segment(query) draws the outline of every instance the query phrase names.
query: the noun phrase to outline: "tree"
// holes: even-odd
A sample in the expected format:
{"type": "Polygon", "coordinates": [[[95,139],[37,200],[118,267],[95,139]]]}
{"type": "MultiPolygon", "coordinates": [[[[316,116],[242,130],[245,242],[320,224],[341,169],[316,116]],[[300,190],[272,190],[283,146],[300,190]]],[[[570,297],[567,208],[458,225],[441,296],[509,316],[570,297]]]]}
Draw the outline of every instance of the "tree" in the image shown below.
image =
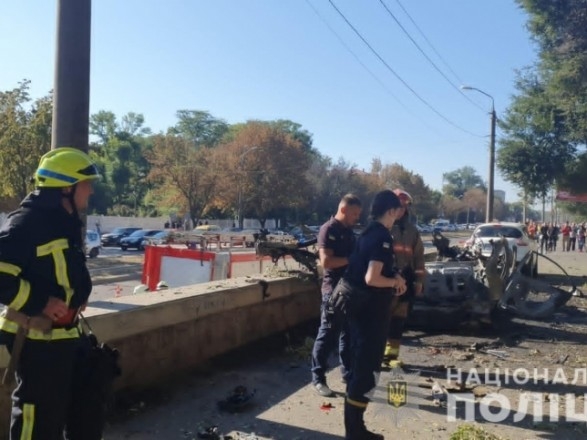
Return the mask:
{"type": "Polygon", "coordinates": [[[456,170],[449,172],[443,174],[443,181],[447,182],[443,188],[443,193],[454,198],[462,197],[467,190],[475,188],[486,190],[486,188],[482,179],[473,167],[465,166],[456,170]]]}
{"type": "Polygon", "coordinates": [[[225,121],[214,117],[209,113],[205,111],[195,110],[179,110],[176,114],[179,121],[167,131],[172,135],[177,135],[191,142],[194,146],[201,147],[212,147],[218,144],[228,132],[228,126],[225,121]]]}
{"type": "MultiPolygon", "coordinates": [[[[466,217],[462,223],[475,223],[485,218],[487,196],[485,190],[478,188],[472,188],[465,192],[462,198],[463,205],[463,211],[467,211],[466,217]]],[[[496,206],[499,199],[494,200],[494,212],[497,214],[496,206]]]]}
{"type": "Polygon", "coordinates": [[[421,176],[410,171],[398,163],[388,164],[382,164],[381,160],[379,158],[372,160],[371,173],[375,179],[376,191],[386,188],[392,190],[398,188],[405,190],[413,197],[413,211],[422,221],[426,221],[436,216],[438,211],[438,204],[434,197],[432,191],[421,176]]]}
{"type": "Polygon", "coordinates": [[[23,80],[15,89],[0,93],[0,196],[23,199],[32,188],[31,178],[34,174],[40,158],[43,154],[50,150],[51,143],[52,99],[51,94],[32,102],[29,93],[30,80],[23,80]]]}
{"type": "Polygon", "coordinates": [[[547,0],[516,0],[528,14],[528,28],[539,48],[539,62],[534,68],[544,86],[548,99],[560,109],[565,120],[570,142],[585,144],[587,137],[587,13],[587,3],[583,0],[567,0],[554,2],[547,0]]]}
{"type": "MultiPolygon", "coordinates": [[[[587,152],[583,152],[568,164],[564,173],[558,180],[558,185],[560,189],[570,189],[577,194],[583,194],[587,193],[587,179],[584,177],[587,176],[587,152]]],[[[578,216],[587,217],[587,203],[574,203],[566,202],[564,205],[567,211],[578,216]]]]}
{"type": "Polygon", "coordinates": [[[267,218],[280,216],[283,211],[299,208],[306,203],[305,196],[308,190],[308,182],[306,178],[306,171],[309,165],[309,159],[301,144],[289,134],[280,129],[269,124],[257,122],[248,122],[236,135],[232,141],[217,148],[224,159],[224,166],[219,177],[224,183],[218,198],[218,203],[224,207],[233,206],[237,212],[240,206],[244,215],[255,217],[263,226],[267,218]]]}
{"type": "Polygon", "coordinates": [[[528,13],[528,28],[538,47],[539,61],[519,75],[516,86],[518,90],[505,119],[501,124],[506,136],[501,143],[502,147],[498,153],[498,165],[507,178],[519,186],[530,196],[545,196],[551,186],[564,180],[568,190],[581,186],[581,179],[566,179],[566,171],[576,158],[576,146],[585,145],[587,140],[587,17],[585,0],[569,0],[554,2],[546,0],[517,0],[518,4],[528,13]]]}
{"type": "Polygon", "coordinates": [[[153,148],[146,152],[146,158],[152,167],[146,179],[157,187],[150,192],[150,199],[157,202],[165,209],[188,213],[194,225],[212,205],[212,201],[216,195],[217,178],[220,168],[215,154],[211,154],[209,150],[195,147],[191,140],[179,136],[169,135],[156,135],[153,140],[153,148]]]}
{"type": "Polygon", "coordinates": [[[98,138],[98,142],[92,143],[90,153],[103,171],[104,179],[96,188],[96,194],[92,199],[91,206],[97,213],[104,213],[109,212],[120,215],[138,215],[143,205],[143,200],[150,187],[150,183],[146,178],[150,170],[150,165],[143,154],[150,148],[150,144],[145,135],[150,133],[150,129],[143,127],[144,117],[140,114],[131,112],[123,116],[119,124],[113,112],[101,111],[90,117],[90,133],[98,138]]]}
{"type": "Polygon", "coordinates": [[[504,134],[498,151],[497,166],[507,179],[521,188],[530,196],[544,197],[552,186],[564,173],[567,164],[573,157],[576,148],[568,141],[564,119],[560,116],[560,112],[546,96],[544,88],[535,75],[531,73],[519,77],[515,87],[521,92],[514,100],[500,124],[504,134]]]}

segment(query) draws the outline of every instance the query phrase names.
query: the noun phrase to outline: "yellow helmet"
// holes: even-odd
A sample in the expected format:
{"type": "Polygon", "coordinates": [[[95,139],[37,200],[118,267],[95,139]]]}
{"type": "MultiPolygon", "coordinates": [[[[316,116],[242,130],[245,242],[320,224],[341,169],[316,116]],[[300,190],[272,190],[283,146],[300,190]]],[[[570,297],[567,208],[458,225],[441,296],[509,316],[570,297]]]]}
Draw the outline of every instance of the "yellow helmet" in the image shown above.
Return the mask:
{"type": "Polygon", "coordinates": [[[42,156],[37,170],[35,176],[36,186],[40,188],[55,188],[72,186],[81,181],[98,179],[100,177],[98,169],[96,165],[86,153],[78,149],[69,147],[62,147],[50,151],[42,156]]]}

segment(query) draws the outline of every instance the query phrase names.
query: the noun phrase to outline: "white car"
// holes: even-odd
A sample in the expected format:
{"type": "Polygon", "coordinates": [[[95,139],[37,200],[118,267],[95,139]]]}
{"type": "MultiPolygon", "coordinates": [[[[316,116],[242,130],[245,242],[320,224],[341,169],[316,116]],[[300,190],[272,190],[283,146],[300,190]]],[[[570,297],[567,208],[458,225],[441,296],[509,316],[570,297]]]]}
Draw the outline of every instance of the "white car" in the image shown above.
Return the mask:
{"type": "Polygon", "coordinates": [[[481,246],[482,255],[488,257],[492,251],[492,246],[491,241],[505,237],[511,249],[516,249],[516,262],[520,262],[528,252],[535,249],[535,241],[530,239],[527,234],[525,225],[519,223],[507,222],[495,222],[482,224],[477,226],[472,235],[465,243],[468,247],[481,246]]]}
{"type": "Polygon", "coordinates": [[[101,247],[101,241],[100,236],[97,231],[91,230],[86,230],[86,234],[85,245],[87,255],[91,258],[95,258],[99,255],[101,247]]]}

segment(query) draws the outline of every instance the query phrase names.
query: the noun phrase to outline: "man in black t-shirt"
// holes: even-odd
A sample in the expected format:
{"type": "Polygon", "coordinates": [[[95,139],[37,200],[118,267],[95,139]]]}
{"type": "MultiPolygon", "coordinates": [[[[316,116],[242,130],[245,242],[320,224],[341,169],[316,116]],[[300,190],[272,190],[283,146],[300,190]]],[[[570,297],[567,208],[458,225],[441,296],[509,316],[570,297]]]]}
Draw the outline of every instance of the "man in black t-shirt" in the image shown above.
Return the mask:
{"type": "Polygon", "coordinates": [[[318,394],[324,397],[332,397],[335,393],[326,385],[327,360],[337,340],[339,341],[339,354],[344,381],[348,378],[350,364],[349,355],[350,346],[349,339],[350,335],[346,328],[345,322],[328,310],[328,301],[334,288],[344,273],[348,264],[348,259],[354,249],[355,237],[352,228],[358,222],[361,212],[361,204],[358,197],[348,193],[340,201],[336,215],[321,227],[318,237],[319,257],[324,272],[321,291],[322,295],[321,322],[312,352],[312,383],[318,394]]]}

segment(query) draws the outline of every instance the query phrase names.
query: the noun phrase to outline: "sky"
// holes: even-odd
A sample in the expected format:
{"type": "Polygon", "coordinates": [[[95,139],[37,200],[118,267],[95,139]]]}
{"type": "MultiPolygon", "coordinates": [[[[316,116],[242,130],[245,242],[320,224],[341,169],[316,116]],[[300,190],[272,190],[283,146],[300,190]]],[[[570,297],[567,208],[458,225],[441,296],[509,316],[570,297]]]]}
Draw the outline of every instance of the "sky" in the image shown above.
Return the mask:
{"type": "MultiPolygon", "coordinates": [[[[514,0],[94,0],[92,4],[92,38],[90,114],[106,109],[120,117],[129,112],[142,113],[153,132],[164,131],[177,122],[176,113],[179,109],[203,110],[232,124],[254,119],[263,120],[290,119],[312,134],[314,147],[337,162],[339,158],[368,171],[373,158],[380,158],[383,163],[398,163],[421,176],[432,189],[442,189],[442,174],[470,165],[486,181],[488,175],[491,98],[475,91],[461,91],[461,84],[477,88],[492,96],[498,118],[504,114],[515,92],[516,71],[532,65],[538,56],[526,28],[527,17],[514,0]]],[[[31,96],[38,99],[53,89],[57,0],[21,0],[3,3],[0,12],[0,90],[11,90],[23,79],[31,80],[31,96]]],[[[517,189],[504,180],[496,168],[495,190],[505,190],[508,203],[518,200],[517,189]]]]}

